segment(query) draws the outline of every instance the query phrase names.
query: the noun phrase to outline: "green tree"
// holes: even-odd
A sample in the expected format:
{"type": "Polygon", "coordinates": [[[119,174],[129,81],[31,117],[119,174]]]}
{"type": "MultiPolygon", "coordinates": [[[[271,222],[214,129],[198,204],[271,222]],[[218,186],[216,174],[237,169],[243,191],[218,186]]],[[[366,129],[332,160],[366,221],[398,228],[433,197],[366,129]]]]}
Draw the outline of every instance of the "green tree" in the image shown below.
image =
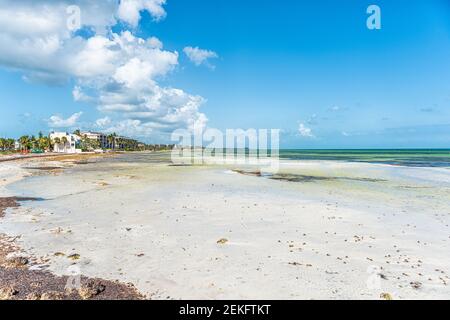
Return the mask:
{"type": "Polygon", "coordinates": [[[68,140],[66,136],[65,136],[61,138],[61,142],[64,146],[64,152],[68,151],[67,150],[67,146],[68,140]]]}
{"type": "Polygon", "coordinates": [[[31,141],[29,136],[26,135],[19,138],[19,142],[21,146],[22,151],[27,151],[29,150],[31,141]]]}
{"type": "Polygon", "coordinates": [[[42,150],[47,151],[49,150],[51,146],[51,142],[49,138],[45,136],[41,136],[38,140],[38,148],[42,150]]]}
{"type": "Polygon", "coordinates": [[[108,141],[108,143],[112,150],[115,150],[116,140],[117,134],[115,133],[111,133],[113,134],[108,135],[107,139],[108,141]]]}

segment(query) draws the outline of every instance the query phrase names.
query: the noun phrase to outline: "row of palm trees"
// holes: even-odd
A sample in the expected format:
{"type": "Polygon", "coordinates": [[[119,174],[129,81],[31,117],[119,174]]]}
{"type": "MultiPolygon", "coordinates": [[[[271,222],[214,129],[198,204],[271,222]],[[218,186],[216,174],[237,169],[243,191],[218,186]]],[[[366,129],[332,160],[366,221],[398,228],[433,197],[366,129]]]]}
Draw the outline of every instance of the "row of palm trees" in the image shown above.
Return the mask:
{"type": "MultiPolygon", "coordinates": [[[[25,135],[21,137],[17,140],[19,142],[21,151],[27,151],[35,149],[38,150],[46,151],[50,150],[53,144],[49,137],[45,136],[40,132],[38,136],[30,135],[25,135]]],[[[11,138],[0,138],[0,151],[14,151],[16,148],[16,140],[11,138]]]]}
{"type": "Polygon", "coordinates": [[[5,138],[0,138],[0,151],[11,151],[15,149],[15,139],[5,138]]]}
{"type": "MultiPolygon", "coordinates": [[[[114,133],[112,133],[107,136],[108,148],[115,150],[135,151],[146,150],[158,151],[159,150],[168,150],[173,149],[174,145],[145,144],[133,139],[121,137],[114,133]]],[[[44,136],[41,131],[37,136],[31,135],[25,135],[19,138],[18,141],[22,152],[27,152],[31,150],[50,151],[55,144],[67,146],[65,145],[69,142],[66,137],[50,139],[48,136],[44,136]]],[[[84,151],[99,149],[101,148],[99,140],[90,139],[85,135],[81,134],[80,130],[77,130],[73,133],[81,137],[80,148],[84,151]]],[[[12,151],[16,148],[15,144],[16,140],[8,138],[0,138],[0,151],[12,151]]]]}
{"type": "Polygon", "coordinates": [[[19,138],[18,142],[19,142],[21,150],[24,151],[28,151],[34,149],[38,149],[43,151],[47,151],[51,149],[53,143],[52,142],[48,136],[44,136],[40,131],[38,135],[39,136],[30,135],[32,136],[25,135],[19,138]]]}
{"type": "Polygon", "coordinates": [[[107,139],[109,146],[112,150],[138,151],[142,151],[147,150],[156,151],[171,150],[176,146],[173,144],[169,145],[163,144],[145,144],[133,139],[121,137],[116,134],[117,133],[113,133],[109,135],[108,134],[107,139]]]}

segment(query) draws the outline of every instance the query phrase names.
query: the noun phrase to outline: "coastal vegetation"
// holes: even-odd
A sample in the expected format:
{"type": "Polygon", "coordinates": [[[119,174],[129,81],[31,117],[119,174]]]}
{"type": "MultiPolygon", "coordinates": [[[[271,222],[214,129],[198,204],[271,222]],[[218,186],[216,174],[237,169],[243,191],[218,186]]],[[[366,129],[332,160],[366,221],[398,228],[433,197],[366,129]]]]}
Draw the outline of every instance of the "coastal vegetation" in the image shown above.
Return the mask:
{"type": "Polygon", "coordinates": [[[15,147],[15,139],[5,138],[0,138],[0,151],[3,152],[13,151],[15,147]]]}
{"type": "MultiPolygon", "coordinates": [[[[147,144],[134,139],[119,136],[115,133],[107,134],[107,147],[101,145],[100,141],[90,138],[78,129],[72,133],[80,138],[76,147],[80,149],[84,152],[88,152],[98,150],[127,151],[163,151],[172,150],[176,145],[158,144],[147,144]]],[[[26,153],[30,152],[35,153],[51,152],[53,149],[55,144],[62,144],[65,146],[68,142],[67,137],[57,137],[53,139],[39,131],[38,136],[32,135],[23,135],[17,139],[11,138],[0,138],[0,154],[7,154],[17,152],[21,152],[26,153]]]]}

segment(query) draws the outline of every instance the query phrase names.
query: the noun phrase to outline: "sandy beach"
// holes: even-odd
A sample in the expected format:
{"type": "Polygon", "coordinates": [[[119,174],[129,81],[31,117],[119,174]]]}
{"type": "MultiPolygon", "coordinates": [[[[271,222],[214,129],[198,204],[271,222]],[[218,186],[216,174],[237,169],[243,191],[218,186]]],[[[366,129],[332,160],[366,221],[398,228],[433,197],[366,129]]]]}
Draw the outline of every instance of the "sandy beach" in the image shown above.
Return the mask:
{"type": "Polygon", "coordinates": [[[33,264],[32,269],[47,271],[56,276],[66,276],[70,266],[76,265],[85,277],[130,283],[148,299],[446,299],[450,296],[450,226],[450,170],[446,168],[417,168],[365,163],[330,161],[282,161],[280,173],[271,176],[259,175],[244,167],[230,165],[186,166],[171,166],[167,154],[124,154],[106,158],[93,158],[66,162],[62,159],[31,159],[0,163],[0,197],[32,197],[40,200],[22,202],[20,207],[8,208],[0,221],[0,233],[7,237],[29,257],[36,257],[45,262],[33,264]]]}

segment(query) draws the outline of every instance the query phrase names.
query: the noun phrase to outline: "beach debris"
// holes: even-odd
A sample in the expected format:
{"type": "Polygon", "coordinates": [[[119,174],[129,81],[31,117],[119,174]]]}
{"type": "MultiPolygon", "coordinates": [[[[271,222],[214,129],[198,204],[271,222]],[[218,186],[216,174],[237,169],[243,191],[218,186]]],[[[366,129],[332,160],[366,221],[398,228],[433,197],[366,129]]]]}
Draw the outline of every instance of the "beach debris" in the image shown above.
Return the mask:
{"type": "Polygon", "coordinates": [[[218,240],[217,243],[218,244],[224,245],[224,244],[228,243],[229,240],[225,238],[222,238],[218,240]]]}
{"type": "Polygon", "coordinates": [[[137,257],[142,257],[146,255],[143,253],[139,253],[141,254],[136,254],[137,257]]]}
{"type": "Polygon", "coordinates": [[[13,268],[16,268],[23,267],[29,263],[29,262],[28,258],[19,256],[15,257],[13,257],[6,260],[7,267],[13,268]]]}
{"type": "Polygon", "coordinates": [[[235,169],[237,170],[231,170],[234,172],[244,175],[250,176],[254,176],[261,177],[262,175],[261,171],[251,171],[241,170],[235,169]]]}
{"type": "Polygon", "coordinates": [[[54,234],[70,233],[73,231],[69,230],[65,231],[63,228],[59,227],[56,228],[49,231],[54,234]]]}
{"type": "Polygon", "coordinates": [[[388,280],[387,276],[381,273],[378,273],[378,275],[381,279],[386,280],[388,280]]]}
{"type": "Polygon", "coordinates": [[[39,299],[35,299],[38,300],[42,300],[46,301],[53,300],[63,300],[64,298],[64,294],[59,292],[53,291],[48,291],[50,292],[46,292],[39,296],[39,299]]]}
{"type": "Polygon", "coordinates": [[[78,260],[80,259],[80,255],[75,253],[76,254],[72,254],[68,256],[69,259],[74,260],[78,260]]]}
{"type": "Polygon", "coordinates": [[[41,299],[41,295],[40,295],[37,293],[34,292],[29,294],[25,297],[25,300],[39,300],[41,299]]]}
{"type": "Polygon", "coordinates": [[[336,272],[325,270],[325,273],[331,275],[338,275],[339,273],[340,272],[336,272]]]}
{"type": "Polygon", "coordinates": [[[81,287],[78,291],[80,297],[84,300],[90,299],[100,294],[105,291],[106,287],[101,281],[97,280],[91,280],[85,285],[81,287]]]}
{"type": "Polygon", "coordinates": [[[19,293],[15,288],[11,286],[7,286],[7,287],[0,288],[0,300],[9,300],[19,293]]]}
{"type": "Polygon", "coordinates": [[[417,289],[421,289],[422,287],[422,283],[417,281],[413,281],[415,282],[411,282],[410,285],[413,287],[411,288],[417,289]]]}
{"type": "Polygon", "coordinates": [[[34,167],[24,167],[24,169],[31,170],[51,171],[60,170],[64,169],[64,167],[56,166],[36,166],[34,167]]]}
{"type": "Polygon", "coordinates": [[[65,254],[61,252],[56,252],[55,251],[54,256],[60,257],[65,256],[65,254]]]}
{"type": "Polygon", "coordinates": [[[126,228],[127,233],[128,232],[132,230],[132,228],[126,228]]]}
{"type": "Polygon", "coordinates": [[[391,294],[387,293],[381,293],[380,296],[381,299],[388,300],[393,300],[393,298],[391,294]]]}
{"type": "Polygon", "coordinates": [[[304,264],[297,262],[290,262],[287,264],[294,266],[301,266],[312,267],[312,264],[304,264]]]}

